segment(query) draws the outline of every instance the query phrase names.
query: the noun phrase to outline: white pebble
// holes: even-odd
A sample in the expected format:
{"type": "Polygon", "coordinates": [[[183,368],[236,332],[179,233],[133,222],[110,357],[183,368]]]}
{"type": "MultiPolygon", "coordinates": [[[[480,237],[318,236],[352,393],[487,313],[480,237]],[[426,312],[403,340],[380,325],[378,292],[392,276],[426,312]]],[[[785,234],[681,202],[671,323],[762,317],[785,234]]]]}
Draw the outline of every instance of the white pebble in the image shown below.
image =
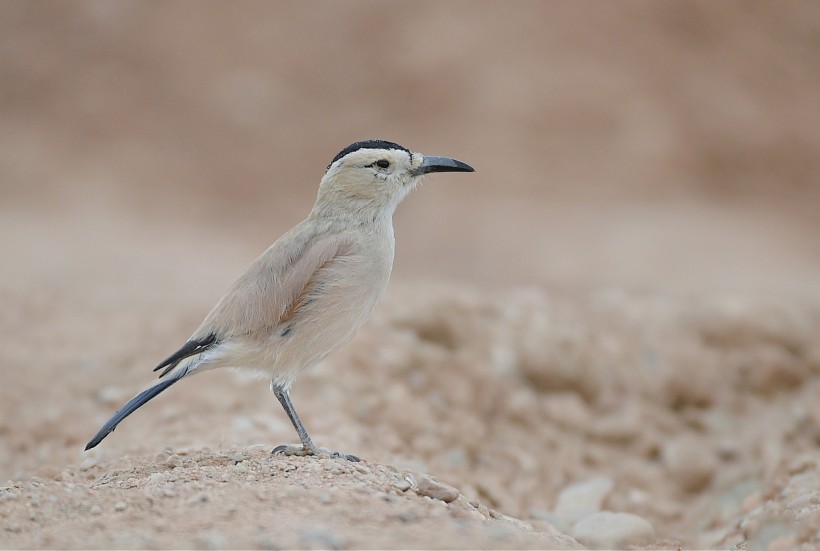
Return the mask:
{"type": "Polygon", "coordinates": [[[80,471],[86,471],[96,466],[97,464],[97,460],[95,456],[90,456],[83,460],[80,466],[80,471]]]}
{"type": "Polygon", "coordinates": [[[638,516],[626,513],[617,513],[605,511],[595,513],[576,522],[572,529],[571,534],[577,541],[586,546],[596,548],[621,549],[631,545],[645,545],[652,542],[655,538],[655,531],[651,524],[646,520],[638,516]]]}
{"type": "Polygon", "coordinates": [[[154,472],[149,475],[148,480],[148,484],[160,484],[166,482],[166,477],[164,473],[160,472],[154,472]]]}
{"type": "Polygon", "coordinates": [[[599,477],[571,484],[562,490],[557,499],[554,514],[567,523],[572,524],[583,518],[601,510],[603,502],[612,490],[613,482],[610,478],[599,477]]]}
{"type": "Polygon", "coordinates": [[[459,495],[459,491],[455,488],[447,484],[438,481],[427,475],[419,475],[417,482],[418,484],[415,490],[419,495],[428,497],[439,500],[445,503],[449,503],[457,499],[459,495]]]}

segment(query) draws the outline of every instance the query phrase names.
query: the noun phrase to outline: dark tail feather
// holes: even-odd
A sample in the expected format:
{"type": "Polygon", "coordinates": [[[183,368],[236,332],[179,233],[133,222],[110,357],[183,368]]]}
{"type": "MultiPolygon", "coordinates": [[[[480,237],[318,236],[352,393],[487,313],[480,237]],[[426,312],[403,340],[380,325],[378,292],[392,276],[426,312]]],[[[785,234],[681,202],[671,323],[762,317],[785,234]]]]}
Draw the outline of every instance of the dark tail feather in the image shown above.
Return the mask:
{"type": "Polygon", "coordinates": [[[85,448],[86,451],[96,446],[110,433],[115,429],[120,422],[140,407],[178,381],[188,372],[182,370],[179,375],[168,379],[163,380],[157,384],[145,390],[134,397],[119,410],[112,417],[98,432],[88,443],[85,448]]]}

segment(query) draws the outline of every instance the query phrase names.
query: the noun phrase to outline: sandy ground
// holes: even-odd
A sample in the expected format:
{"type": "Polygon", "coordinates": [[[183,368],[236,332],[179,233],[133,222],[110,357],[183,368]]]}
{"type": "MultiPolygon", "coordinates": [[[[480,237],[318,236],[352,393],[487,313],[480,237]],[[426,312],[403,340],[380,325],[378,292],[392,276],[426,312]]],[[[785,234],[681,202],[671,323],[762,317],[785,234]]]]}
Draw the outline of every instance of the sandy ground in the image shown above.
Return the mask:
{"type": "Polygon", "coordinates": [[[5,2],[0,7],[0,305],[0,548],[738,548],[777,551],[820,547],[820,216],[820,165],[818,7],[813,2],[521,3],[517,10],[493,2],[311,4],[219,3],[5,2]],[[230,283],[259,252],[309,210],[323,167],[347,142],[381,136],[431,154],[451,155],[477,166],[473,175],[436,175],[400,207],[395,219],[398,248],[393,281],[374,318],[349,345],[297,380],[292,396],[315,442],[363,457],[364,462],[270,456],[270,448],[297,438],[265,383],[228,372],[208,373],[176,386],[128,419],[95,450],[82,452],[85,442],[122,403],[151,382],[151,368],[183,342],[230,283]]]}

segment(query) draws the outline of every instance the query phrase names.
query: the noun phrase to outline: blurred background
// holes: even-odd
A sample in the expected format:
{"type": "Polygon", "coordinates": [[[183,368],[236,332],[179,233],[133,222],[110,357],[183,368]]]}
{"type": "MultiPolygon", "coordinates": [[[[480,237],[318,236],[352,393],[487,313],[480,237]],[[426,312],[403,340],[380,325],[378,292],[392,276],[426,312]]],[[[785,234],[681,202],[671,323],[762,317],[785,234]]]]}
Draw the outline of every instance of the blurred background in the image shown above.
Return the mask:
{"type": "Polygon", "coordinates": [[[705,527],[735,527],[751,493],[785,496],[763,476],[797,472],[783,459],[815,452],[820,433],[818,394],[820,308],[820,1],[344,1],[5,1],[0,7],[0,480],[58,476],[70,464],[93,481],[132,453],[146,463],[162,448],[227,449],[292,441],[296,436],[264,383],[239,384],[230,373],[212,373],[153,402],[91,453],[82,453],[83,444],[123,402],[150,383],[152,366],[182,344],[229,285],[260,252],[309,212],[326,165],[346,145],[366,138],[388,139],[425,154],[452,156],[476,167],[475,174],[434,174],[395,213],[397,253],[392,282],[375,317],[351,344],[297,380],[293,399],[317,443],[382,462],[427,470],[500,511],[530,519],[552,509],[563,486],[600,475],[616,482],[609,508],[651,518],[659,533],[711,548],[724,536],[690,539],[705,527]]]}
{"type": "Polygon", "coordinates": [[[610,287],[692,294],[719,291],[820,296],[820,217],[816,213],[820,191],[820,6],[815,2],[517,2],[467,1],[359,2],[265,2],[5,1],[0,8],[0,242],[6,261],[0,271],[0,285],[7,290],[71,288],[86,300],[109,300],[142,289],[162,303],[186,293],[206,309],[259,252],[309,211],[326,164],[346,144],[369,137],[393,140],[423,153],[453,156],[477,167],[473,176],[433,176],[396,213],[396,280],[449,279],[484,286],[539,285],[563,291],[610,287]]]}

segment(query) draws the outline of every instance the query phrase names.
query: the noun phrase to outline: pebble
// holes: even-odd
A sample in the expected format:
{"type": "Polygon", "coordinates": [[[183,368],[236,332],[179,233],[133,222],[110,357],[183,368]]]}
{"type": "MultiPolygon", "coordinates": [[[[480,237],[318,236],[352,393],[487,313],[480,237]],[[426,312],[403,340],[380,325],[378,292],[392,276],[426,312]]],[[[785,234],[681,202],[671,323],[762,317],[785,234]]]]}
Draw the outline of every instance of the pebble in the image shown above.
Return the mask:
{"type": "Polygon", "coordinates": [[[418,495],[424,496],[439,500],[448,503],[456,500],[459,495],[459,491],[455,488],[447,484],[442,483],[427,475],[421,475],[417,476],[417,485],[415,490],[418,495]]]}
{"type": "Polygon", "coordinates": [[[166,482],[166,475],[161,472],[154,472],[149,475],[148,480],[148,484],[160,484],[166,482]]]}
{"type": "Polygon", "coordinates": [[[583,518],[601,510],[604,501],[611,491],[614,485],[611,479],[603,477],[599,477],[571,484],[562,490],[557,499],[554,514],[568,524],[572,524],[583,518]]]}
{"type": "Polygon", "coordinates": [[[228,454],[228,459],[237,463],[243,462],[249,458],[249,453],[239,451],[235,451],[228,454]]]}
{"type": "Polygon", "coordinates": [[[96,516],[98,516],[102,514],[102,509],[100,505],[96,504],[92,505],[89,511],[91,515],[96,516]]]}
{"type": "Polygon", "coordinates": [[[124,501],[117,501],[114,505],[114,510],[119,512],[124,511],[127,507],[127,503],[124,501]]]}
{"type": "Polygon", "coordinates": [[[80,466],[80,471],[86,471],[96,466],[97,464],[97,458],[93,456],[89,456],[83,460],[80,466]]]}
{"type": "Polygon", "coordinates": [[[547,523],[554,528],[557,532],[565,534],[569,532],[570,526],[560,517],[553,513],[536,508],[532,508],[529,512],[531,519],[536,522],[547,523]]]}
{"type": "Polygon", "coordinates": [[[703,489],[710,483],[717,469],[717,461],[708,445],[704,445],[704,439],[691,435],[683,435],[672,440],[664,446],[662,455],[663,463],[669,474],[683,490],[694,493],[703,489]]]}
{"type": "Polygon", "coordinates": [[[168,468],[181,467],[182,465],[182,461],[181,457],[177,454],[173,454],[166,459],[165,464],[168,468]]]}
{"type": "Polygon", "coordinates": [[[655,531],[651,524],[646,520],[638,516],[626,513],[617,513],[606,511],[598,512],[579,520],[573,527],[570,535],[583,545],[595,548],[622,549],[632,545],[645,545],[655,540],[655,531]]]}

